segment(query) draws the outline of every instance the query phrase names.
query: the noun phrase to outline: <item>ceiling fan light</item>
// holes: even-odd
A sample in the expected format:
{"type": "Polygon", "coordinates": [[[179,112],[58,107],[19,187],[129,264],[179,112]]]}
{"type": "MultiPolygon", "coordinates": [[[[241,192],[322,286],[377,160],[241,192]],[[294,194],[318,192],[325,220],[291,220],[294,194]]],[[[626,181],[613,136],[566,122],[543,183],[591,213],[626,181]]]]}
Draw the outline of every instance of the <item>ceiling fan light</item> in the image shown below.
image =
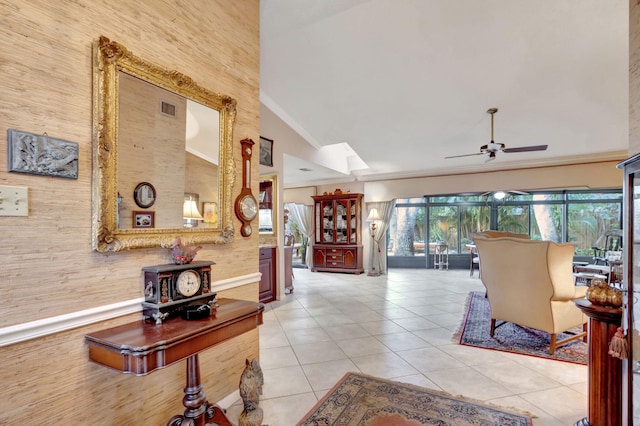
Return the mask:
{"type": "Polygon", "coordinates": [[[500,200],[504,199],[506,195],[507,194],[503,191],[496,191],[493,195],[495,199],[500,200]]]}

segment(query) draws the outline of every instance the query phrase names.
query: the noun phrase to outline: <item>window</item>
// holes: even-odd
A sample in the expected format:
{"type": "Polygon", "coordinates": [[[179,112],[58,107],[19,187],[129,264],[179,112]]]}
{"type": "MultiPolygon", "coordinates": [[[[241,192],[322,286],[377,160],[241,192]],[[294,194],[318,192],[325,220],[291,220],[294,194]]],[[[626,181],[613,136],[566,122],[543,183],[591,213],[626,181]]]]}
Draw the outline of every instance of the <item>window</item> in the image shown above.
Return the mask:
{"type": "Polygon", "coordinates": [[[454,205],[452,206],[439,206],[429,207],[429,242],[435,244],[430,244],[429,253],[432,254],[436,243],[444,242],[448,245],[449,253],[457,252],[458,244],[458,233],[459,211],[459,206],[454,205]]]}
{"type": "Polygon", "coordinates": [[[596,203],[581,202],[568,204],[568,241],[576,244],[576,255],[590,256],[593,255],[592,247],[605,243],[599,241],[604,238],[605,232],[611,229],[620,229],[620,224],[621,206],[620,202],[602,203],[596,203]]]}
{"type": "Polygon", "coordinates": [[[451,267],[462,267],[468,264],[468,244],[472,242],[474,232],[491,229],[528,234],[532,239],[574,243],[576,259],[589,260],[593,255],[593,246],[597,246],[607,230],[621,228],[622,194],[621,189],[595,191],[559,191],[533,192],[529,194],[512,194],[502,200],[496,200],[492,197],[475,194],[461,194],[441,195],[397,200],[389,228],[387,252],[390,267],[428,267],[435,243],[443,241],[448,245],[451,267]]]}
{"type": "Polygon", "coordinates": [[[407,199],[397,200],[396,205],[391,217],[389,226],[387,250],[388,256],[409,257],[420,256],[425,257],[425,228],[424,224],[425,214],[425,207],[423,198],[417,199],[407,199]]]}
{"type": "Polygon", "coordinates": [[[466,245],[472,243],[473,239],[473,233],[483,230],[490,229],[490,207],[486,205],[478,205],[466,206],[464,205],[460,207],[460,253],[466,253],[470,252],[466,245]]]}

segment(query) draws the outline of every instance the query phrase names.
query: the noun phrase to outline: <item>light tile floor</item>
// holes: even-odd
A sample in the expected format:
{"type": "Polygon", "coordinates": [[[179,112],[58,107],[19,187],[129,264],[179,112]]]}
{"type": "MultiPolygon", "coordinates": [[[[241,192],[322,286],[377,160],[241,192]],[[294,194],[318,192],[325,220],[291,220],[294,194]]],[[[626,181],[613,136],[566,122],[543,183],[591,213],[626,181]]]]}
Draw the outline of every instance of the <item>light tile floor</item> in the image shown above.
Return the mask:
{"type": "MultiPolygon", "coordinates": [[[[353,371],[414,384],[503,406],[525,410],[535,415],[534,426],[572,425],[587,415],[587,368],[580,365],[459,345],[452,342],[452,335],[462,317],[466,298],[471,290],[485,290],[477,276],[469,277],[468,270],[391,269],[388,274],[378,277],[333,273],[312,273],[305,269],[295,269],[294,293],[267,305],[263,324],[260,328],[260,359],[265,381],[260,406],[264,412],[263,424],[274,426],[294,426],[346,372],[353,371]]],[[[239,398],[228,409],[228,416],[235,422],[243,408],[239,398]]]]}

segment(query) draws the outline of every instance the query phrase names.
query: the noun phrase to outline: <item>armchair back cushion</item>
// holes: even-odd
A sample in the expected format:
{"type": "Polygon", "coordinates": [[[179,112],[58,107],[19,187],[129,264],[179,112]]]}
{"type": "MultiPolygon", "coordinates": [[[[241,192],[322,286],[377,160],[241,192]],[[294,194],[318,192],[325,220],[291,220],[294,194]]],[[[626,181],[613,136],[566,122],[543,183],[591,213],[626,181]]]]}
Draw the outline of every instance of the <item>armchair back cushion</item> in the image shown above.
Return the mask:
{"type": "Polygon", "coordinates": [[[574,246],[569,243],[560,244],[549,241],[535,241],[522,238],[505,237],[499,238],[480,238],[475,240],[481,260],[481,279],[486,288],[491,310],[491,318],[510,322],[555,334],[585,323],[587,318],[573,303],[574,299],[584,297],[587,287],[576,287],[573,278],[573,260],[574,246]]]}
{"type": "Polygon", "coordinates": [[[474,237],[495,238],[508,237],[526,239],[530,239],[530,236],[527,234],[521,234],[504,231],[488,230],[486,231],[481,231],[473,234],[474,239],[476,238],[474,237]]]}

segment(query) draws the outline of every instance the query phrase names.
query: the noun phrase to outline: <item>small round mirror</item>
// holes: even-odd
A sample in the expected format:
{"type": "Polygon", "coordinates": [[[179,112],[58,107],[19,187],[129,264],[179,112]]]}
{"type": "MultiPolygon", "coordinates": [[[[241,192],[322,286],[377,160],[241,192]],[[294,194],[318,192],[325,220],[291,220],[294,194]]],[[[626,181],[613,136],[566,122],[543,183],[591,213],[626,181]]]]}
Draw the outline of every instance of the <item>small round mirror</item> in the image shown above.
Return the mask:
{"type": "Polygon", "coordinates": [[[136,204],[141,208],[148,208],[152,206],[155,202],[156,198],[156,191],[152,184],[146,182],[142,182],[137,185],[134,191],[134,199],[136,204]]]}

